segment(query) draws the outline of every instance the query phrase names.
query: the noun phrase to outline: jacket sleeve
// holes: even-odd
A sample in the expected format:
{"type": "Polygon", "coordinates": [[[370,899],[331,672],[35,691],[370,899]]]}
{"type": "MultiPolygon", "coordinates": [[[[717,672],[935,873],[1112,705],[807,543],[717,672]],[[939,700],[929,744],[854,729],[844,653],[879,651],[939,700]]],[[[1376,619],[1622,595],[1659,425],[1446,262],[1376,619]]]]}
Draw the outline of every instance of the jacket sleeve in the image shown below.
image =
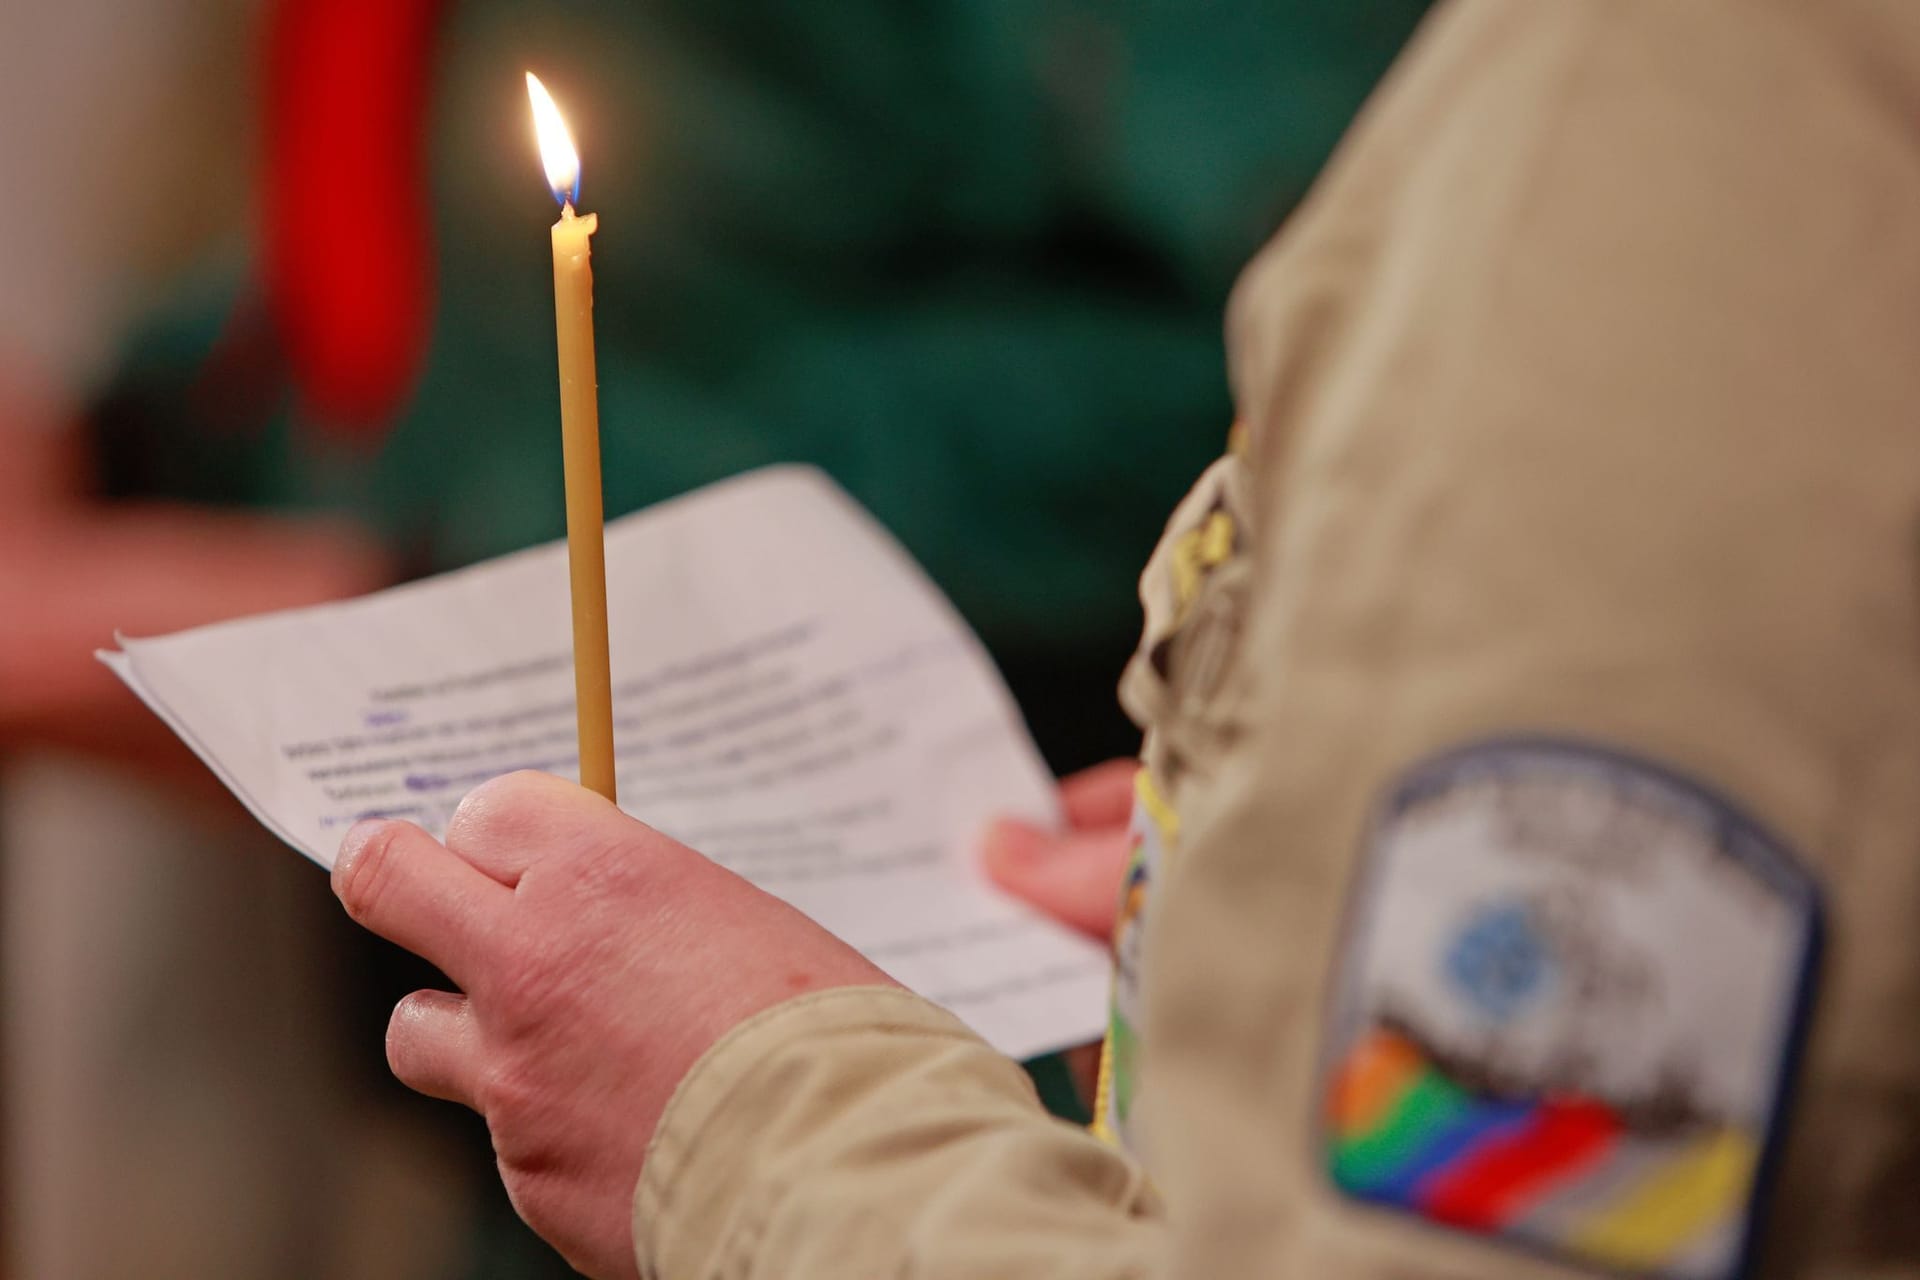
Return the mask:
{"type": "Polygon", "coordinates": [[[1157,1201],[1136,1165],[1105,1144],[1043,1112],[1023,1071],[938,1008],[898,989],[854,988],[802,997],[745,1022],[705,1056],[678,1090],[656,1134],[636,1197],[634,1231],[643,1276],[790,1279],[866,1276],[1129,1279],[1151,1275],[1162,1228],[1157,1201]]]}

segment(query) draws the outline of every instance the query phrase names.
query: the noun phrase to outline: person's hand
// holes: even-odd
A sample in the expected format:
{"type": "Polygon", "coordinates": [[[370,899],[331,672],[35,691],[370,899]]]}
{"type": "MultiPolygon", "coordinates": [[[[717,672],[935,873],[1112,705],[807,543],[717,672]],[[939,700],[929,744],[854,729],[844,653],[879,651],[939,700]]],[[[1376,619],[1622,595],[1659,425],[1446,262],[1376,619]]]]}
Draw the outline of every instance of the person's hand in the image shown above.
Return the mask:
{"type": "MultiPolygon", "coordinates": [[[[1096,765],[1061,781],[1060,796],[1066,829],[1054,832],[1016,819],[999,819],[989,826],[981,846],[982,862],[991,879],[1007,891],[1104,944],[1111,941],[1117,917],[1121,887],[1130,853],[1129,827],[1138,762],[1127,758],[1096,765]]],[[[1077,1046],[1065,1052],[1066,1065],[1084,1104],[1093,1105],[1100,1046],[1077,1046]]]]}
{"type": "Polygon", "coordinates": [[[320,601],[373,589],[388,576],[383,558],[370,539],[340,524],[208,511],[180,506],[107,506],[83,498],[79,477],[85,470],[72,444],[51,430],[0,430],[8,461],[0,466],[0,751],[27,741],[72,747],[164,769],[170,765],[204,774],[159,720],[144,713],[130,694],[92,657],[93,649],[111,644],[116,628],[135,635],[155,634],[250,613],[320,601]]]}
{"type": "Polygon", "coordinates": [[[1129,850],[1128,824],[1133,800],[1133,779],[1138,765],[1133,760],[1113,760],[1062,780],[1060,794],[1067,825],[1063,831],[1052,832],[1012,818],[994,821],[984,837],[981,856],[990,878],[1003,888],[1064,923],[1107,943],[1112,937],[1129,850]]]}
{"type": "Polygon", "coordinates": [[[594,1277],[633,1277],[630,1210],[648,1143],[674,1088],[699,1057],[737,1023],[794,996],[835,987],[891,983],[881,971],[797,911],[578,786],[547,775],[521,772],[494,779],[467,795],[449,824],[444,846],[410,823],[365,823],[348,832],[333,872],[333,887],[354,920],[436,964],[466,994],[420,991],[400,1001],[389,1025],[386,1056],[396,1076],[421,1093],[466,1104],[486,1117],[506,1188],[519,1214],[575,1267],[594,1277]]]}

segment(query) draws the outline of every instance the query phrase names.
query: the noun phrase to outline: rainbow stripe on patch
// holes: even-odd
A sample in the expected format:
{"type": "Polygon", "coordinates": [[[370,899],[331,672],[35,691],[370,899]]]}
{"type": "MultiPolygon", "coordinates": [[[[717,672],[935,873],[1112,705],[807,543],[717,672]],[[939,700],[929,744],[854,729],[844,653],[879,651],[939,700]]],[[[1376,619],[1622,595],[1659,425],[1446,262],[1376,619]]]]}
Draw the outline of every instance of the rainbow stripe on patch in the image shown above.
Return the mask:
{"type": "Polygon", "coordinates": [[[1635,1134],[1606,1103],[1576,1096],[1503,1099],[1474,1092],[1450,1077],[1405,1035],[1379,1026],[1363,1034],[1332,1076],[1327,1099],[1330,1173],[1340,1188],[1361,1199],[1410,1212],[1453,1228],[1531,1243],[1614,1268],[1676,1276],[1716,1275],[1735,1242],[1753,1186],[1760,1148],[1751,1134],[1736,1127],[1708,1127],[1673,1133],[1635,1134]]]}

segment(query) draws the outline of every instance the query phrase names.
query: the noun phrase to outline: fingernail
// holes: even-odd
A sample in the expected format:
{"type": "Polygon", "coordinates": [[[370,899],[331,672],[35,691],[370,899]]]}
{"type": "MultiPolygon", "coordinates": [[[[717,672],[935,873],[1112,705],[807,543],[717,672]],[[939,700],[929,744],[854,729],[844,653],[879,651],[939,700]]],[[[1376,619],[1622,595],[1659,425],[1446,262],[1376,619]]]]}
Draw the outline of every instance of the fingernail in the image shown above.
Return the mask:
{"type": "Polygon", "coordinates": [[[336,855],[334,870],[338,872],[346,868],[388,823],[390,819],[364,818],[354,823],[344,835],[336,855]]]}

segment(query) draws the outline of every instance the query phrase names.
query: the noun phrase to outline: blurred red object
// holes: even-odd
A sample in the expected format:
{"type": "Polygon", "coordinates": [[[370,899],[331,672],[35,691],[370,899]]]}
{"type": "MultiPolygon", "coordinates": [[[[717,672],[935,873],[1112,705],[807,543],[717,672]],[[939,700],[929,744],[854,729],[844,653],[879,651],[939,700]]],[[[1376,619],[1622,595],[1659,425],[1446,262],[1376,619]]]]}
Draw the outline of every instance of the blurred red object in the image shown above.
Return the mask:
{"type": "Polygon", "coordinates": [[[433,253],[425,150],[432,53],[442,0],[279,0],[268,28],[265,184],[265,272],[269,307],[303,405],[329,429],[349,437],[376,438],[412,389],[424,357],[433,311],[433,253]]]}

